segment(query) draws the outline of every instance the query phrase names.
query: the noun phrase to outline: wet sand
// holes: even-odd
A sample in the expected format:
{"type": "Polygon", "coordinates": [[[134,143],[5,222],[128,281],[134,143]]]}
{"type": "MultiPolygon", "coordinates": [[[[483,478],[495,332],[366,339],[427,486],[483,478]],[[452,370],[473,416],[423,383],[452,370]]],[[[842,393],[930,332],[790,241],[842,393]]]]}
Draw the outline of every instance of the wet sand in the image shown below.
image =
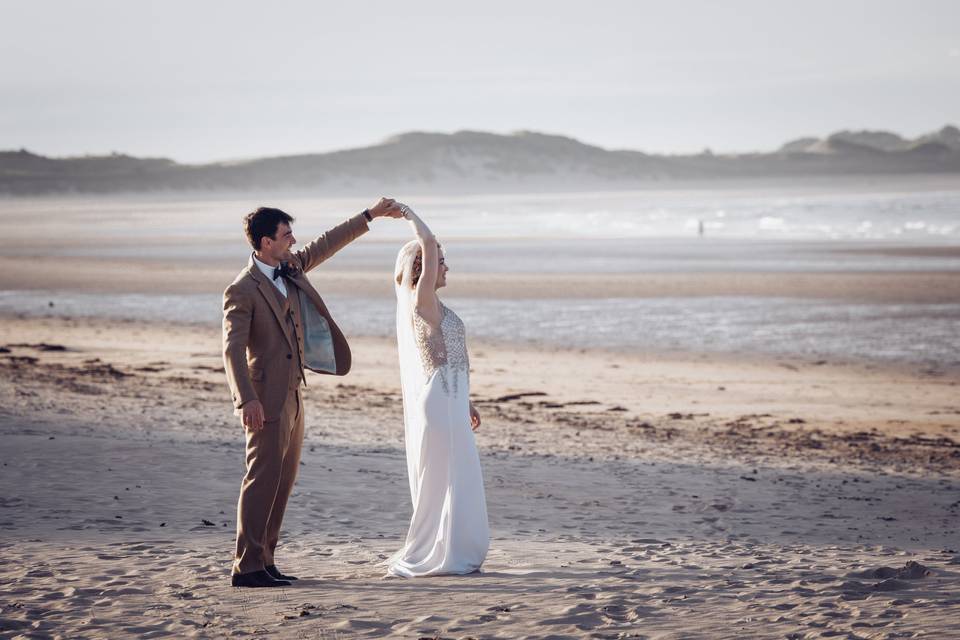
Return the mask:
{"type": "MultiPolygon", "coordinates": [[[[742,271],[713,271],[682,273],[605,273],[601,274],[456,273],[445,293],[449,296],[510,299],[573,298],[593,299],[680,296],[765,296],[830,299],[857,302],[914,303],[953,303],[960,300],[960,271],[802,272],[765,273],[742,271]]],[[[218,293],[238,274],[237,260],[201,262],[118,258],[36,257],[29,258],[0,256],[0,290],[41,290],[95,293],[218,293]]],[[[393,298],[390,270],[338,269],[324,266],[309,275],[321,293],[393,298]]]]}

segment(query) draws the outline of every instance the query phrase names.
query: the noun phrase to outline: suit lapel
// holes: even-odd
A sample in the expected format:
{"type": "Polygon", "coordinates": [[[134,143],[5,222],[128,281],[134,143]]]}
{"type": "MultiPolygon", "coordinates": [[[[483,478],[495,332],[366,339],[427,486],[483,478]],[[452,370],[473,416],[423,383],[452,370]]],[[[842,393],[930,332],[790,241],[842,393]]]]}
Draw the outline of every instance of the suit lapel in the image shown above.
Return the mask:
{"type": "MultiPolygon", "coordinates": [[[[351,370],[352,356],[349,346],[342,332],[335,322],[320,295],[308,279],[301,263],[300,263],[295,253],[290,263],[298,268],[298,272],[287,280],[291,283],[305,295],[301,299],[301,319],[305,324],[308,312],[302,304],[312,305],[327,323],[331,334],[335,356],[335,372],[311,369],[319,373],[333,373],[340,376],[347,374],[351,370]]],[[[308,330],[304,324],[304,331],[308,330]]]]}
{"type": "Polygon", "coordinates": [[[306,277],[305,273],[301,270],[292,278],[288,278],[288,283],[292,282],[297,288],[303,291],[307,299],[311,303],[326,316],[329,316],[329,312],[319,295],[306,277]]]}
{"type": "Polygon", "coordinates": [[[298,289],[302,289],[306,292],[309,288],[313,288],[309,284],[309,282],[305,282],[306,278],[303,271],[297,271],[293,277],[288,277],[287,280],[288,283],[293,283],[298,289]]]}
{"type": "MultiPolygon", "coordinates": [[[[293,340],[287,329],[278,301],[274,292],[275,287],[264,275],[253,261],[252,256],[250,260],[249,270],[250,274],[258,282],[258,289],[272,311],[291,349],[294,348],[293,340]]],[[[288,291],[288,295],[292,292],[288,291]]]]}

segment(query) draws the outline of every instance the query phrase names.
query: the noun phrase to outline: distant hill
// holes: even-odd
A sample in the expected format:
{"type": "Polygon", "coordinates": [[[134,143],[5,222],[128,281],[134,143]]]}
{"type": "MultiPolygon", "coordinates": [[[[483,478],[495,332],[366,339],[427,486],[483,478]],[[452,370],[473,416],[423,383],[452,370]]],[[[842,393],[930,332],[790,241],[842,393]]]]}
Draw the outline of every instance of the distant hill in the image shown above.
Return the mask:
{"type": "Polygon", "coordinates": [[[788,142],[775,152],[715,155],[708,151],[694,155],[656,155],[630,150],[608,150],[562,136],[523,131],[508,135],[463,130],[452,134],[413,132],[392,137],[377,145],[333,152],[194,165],[180,164],[164,158],[138,158],[124,155],[47,158],[25,150],[0,152],[0,194],[105,193],[156,191],[228,191],[298,189],[333,192],[394,189],[437,191],[557,190],[642,187],[665,182],[691,180],[911,174],[957,174],[960,179],[960,128],[950,125],[912,141],[885,131],[839,131],[823,139],[810,137],[788,142]]]}
{"type": "Polygon", "coordinates": [[[846,153],[903,152],[921,149],[942,149],[960,151],[960,129],[954,126],[946,126],[938,131],[922,136],[915,140],[906,139],[894,133],[882,131],[842,131],[832,134],[825,139],[811,138],[803,138],[786,143],[779,149],[779,153],[846,153]]]}

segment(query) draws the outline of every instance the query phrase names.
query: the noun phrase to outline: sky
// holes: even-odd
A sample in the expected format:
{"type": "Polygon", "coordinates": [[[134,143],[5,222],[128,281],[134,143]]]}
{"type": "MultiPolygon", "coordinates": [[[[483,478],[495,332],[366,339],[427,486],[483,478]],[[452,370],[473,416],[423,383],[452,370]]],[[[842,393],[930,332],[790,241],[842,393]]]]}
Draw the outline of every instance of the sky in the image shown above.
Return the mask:
{"type": "Polygon", "coordinates": [[[669,153],[769,151],[798,136],[823,136],[841,129],[886,129],[911,137],[960,121],[960,1],[889,0],[565,1],[486,0],[472,3],[421,0],[330,2],[175,0],[0,0],[0,149],[23,149],[54,156],[120,152],[192,163],[323,151],[372,145],[400,132],[478,130],[502,133],[525,130],[565,135],[606,148],[669,153]]]}

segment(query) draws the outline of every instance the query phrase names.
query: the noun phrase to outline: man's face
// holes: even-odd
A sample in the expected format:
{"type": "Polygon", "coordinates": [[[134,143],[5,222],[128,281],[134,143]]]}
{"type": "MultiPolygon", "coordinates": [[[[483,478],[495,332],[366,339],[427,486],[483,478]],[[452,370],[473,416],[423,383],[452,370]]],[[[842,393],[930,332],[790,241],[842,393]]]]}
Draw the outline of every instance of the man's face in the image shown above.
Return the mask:
{"type": "Polygon", "coordinates": [[[266,237],[262,239],[261,245],[267,255],[276,260],[281,261],[285,260],[289,257],[292,247],[297,243],[291,228],[287,223],[281,222],[278,226],[277,230],[273,238],[266,237]]]}

